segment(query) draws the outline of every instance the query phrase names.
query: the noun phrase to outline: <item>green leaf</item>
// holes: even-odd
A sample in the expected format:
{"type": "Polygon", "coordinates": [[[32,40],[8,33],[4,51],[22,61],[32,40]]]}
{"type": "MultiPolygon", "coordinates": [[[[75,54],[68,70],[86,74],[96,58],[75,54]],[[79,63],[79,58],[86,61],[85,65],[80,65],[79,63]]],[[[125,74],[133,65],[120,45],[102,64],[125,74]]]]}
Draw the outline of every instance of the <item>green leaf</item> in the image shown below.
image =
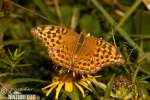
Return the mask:
{"type": "MultiPolygon", "coordinates": [[[[62,91],[66,94],[65,95],[69,96],[71,100],[79,100],[81,99],[77,97],[79,96],[77,96],[71,92],[66,91],[62,91]]],[[[65,100],[67,99],[66,96],[63,96],[62,99],[65,100]]]]}
{"type": "Polygon", "coordinates": [[[49,81],[42,80],[33,78],[15,78],[17,79],[13,79],[9,81],[8,82],[12,84],[24,83],[31,82],[36,82],[45,83],[49,83],[49,81]]]}
{"type": "Polygon", "coordinates": [[[113,74],[110,80],[107,85],[107,87],[106,87],[104,96],[103,100],[108,100],[108,98],[111,92],[113,87],[113,83],[115,76],[115,74],[113,74]]]}
{"type": "Polygon", "coordinates": [[[8,19],[2,19],[4,20],[0,19],[0,48],[2,48],[1,45],[3,44],[3,40],[4,32],[8,29],[10,21],[12,20],[8,19]]]}
{"type": "Polygon", "coordinates": [[[86,31],[87,32],[93,34],[93,35],[98,37],[101,32],[101,28],[100,30],[101,26],[100,28],[98,17],[97,19],[96,17],[89,14],[85,14],[81,17],[80,22],[79,24],[81,29],[85,29],[86,31]]]}
{"type": "MultiPolygon", "coordinates": [[[[148,75],[150,75],[150,66],[145,64],[146,65],[141,64],[139,68],[139,70],[147,74],[148,75]]],[[[137,68],[139,66],[133,66],[137,68]]]]}
{"type": "Polygon", "coordinates": [[[1,48],[4,46],[9,45],[16,44],[29,43],[31,41],[27,40],[6,40],[8,41],[4,41],[3,44],[0,45],[0,49],[1,48]]]}
{"type": "Polygon", "coordinates": [[[43,14],[49,18],[51,18],[50,12],[48,10],[46,6],[43,2],[42,0],[33,0],[34,2],[39,8],[43,13],[43,14]]]}
{"type": "Polygon", "coordinates": [[[60,7],[61,14],[62,16],[61,15],[62,19],[61,19],[64,25],[66,26],[70,26],[71,17],[72,15],[72,9],[74,8],[68,5],[63,5],[61,6],[60,7]]]}

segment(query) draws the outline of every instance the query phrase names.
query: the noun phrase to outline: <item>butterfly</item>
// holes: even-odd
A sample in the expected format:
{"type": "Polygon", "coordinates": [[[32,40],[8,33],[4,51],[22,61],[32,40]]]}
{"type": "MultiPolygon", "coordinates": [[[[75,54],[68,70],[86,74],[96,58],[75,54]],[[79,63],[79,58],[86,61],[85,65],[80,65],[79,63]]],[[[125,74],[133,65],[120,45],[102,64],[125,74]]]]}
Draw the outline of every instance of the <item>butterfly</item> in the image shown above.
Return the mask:
{"type": "Polygon", "coordinates": [[[124,63],[125,61],[124,57],[123,56],[118,50],[116,47],[102,39],[92,36],[87,36],[87,34],[83,31],[79,34],[72,30],[64,27],[52,25],[43,25],[31,29],[32,34],[37,38],[42,41],[44,45],[48,48],[48,54],[49,56],[56,65],[60,66],[65,69],[70,70],[77,73],[84,74],[90,74],[95,73],[101,69],[102,67],[112,65],[110,64],[115,64],[119,65],[124,63]]]}

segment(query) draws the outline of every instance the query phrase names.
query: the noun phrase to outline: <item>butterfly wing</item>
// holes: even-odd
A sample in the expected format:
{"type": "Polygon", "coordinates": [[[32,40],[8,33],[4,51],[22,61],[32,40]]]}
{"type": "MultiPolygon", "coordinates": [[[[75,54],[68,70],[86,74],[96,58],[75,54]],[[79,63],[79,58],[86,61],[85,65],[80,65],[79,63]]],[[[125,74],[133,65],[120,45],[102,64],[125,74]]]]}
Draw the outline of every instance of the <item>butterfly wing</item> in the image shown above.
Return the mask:
{"type": "Polygon", "coordinates": [[[112,64],[119,64],[124,63],[124,58],[120,52],[112,45],[104,40],[93,37],[85,37],[81,38],[82,36],[79,35],[75,32],[69,29],[63,27],[50,25],[45,25],[31,29],[34,36],[43,41],[44,45],[48,48],[48,53],[53,62],[60,66],[64,67],[62,68],[70,69],[70,67],[72,71],[75,71],[82,74],[88,73],[88,74],[97,72],[99,70],[103,67],[112,64]]]}
{"type": "Polygon", "coordinates": [[[69,68],[72,63],[73,55],[74,51],[76,46],[75,46],[79,38],[79,35],[75,32],[69,29],[63,27],[50,25],[42,25],[44,26],[37,27],[32,29],[31,32],[32,32],[34,36],[43,41],[44,45],[48,48],[48,52],[49,56],[55,64],[56,64],[63,67],[64,68],[69,68]]]}
{"type": "Polygon", "coordinates": [[[122,55],[114,46],[107,42],[101,39],[94,37],[86,37],[85,42],[83,44],[83,48],[82,46],[81,52],[78,59],[75,64],[73,68],[73,70],[79,73],[85,74],[85,73],[89,74],[94,73],[100,70],[102,67],[107,66],[113,64],[120,64],[124,63],[124,57],[122,55]]]}

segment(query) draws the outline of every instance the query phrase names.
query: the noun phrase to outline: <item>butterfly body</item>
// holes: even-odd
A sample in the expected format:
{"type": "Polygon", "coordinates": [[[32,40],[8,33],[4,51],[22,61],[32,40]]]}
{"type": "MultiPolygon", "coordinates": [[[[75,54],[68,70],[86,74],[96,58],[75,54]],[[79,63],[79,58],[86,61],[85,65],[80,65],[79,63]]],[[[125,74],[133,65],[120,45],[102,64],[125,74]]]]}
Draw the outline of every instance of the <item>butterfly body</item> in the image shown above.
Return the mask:
{"type": "Polygon", "coordinates": [[[87,37],[85,33],[86,32],[81,32],[81,34],[78,34],[70,29],[58,26],[50,25],[45,25],[31,29],[34,36],[43,41],[44,45],[48,48],[48,52],[49,56],[52,60],[52,61],[58,65],[63,67],[63,68],[71,70],[81,74],[89,74],[94,73],[100,70],[102,67],[107,66],[113,64],[120,64],[124,63],[124,58],[122,55],[114,46],[107,42],[101,39],[94,37],[87,37]]]}

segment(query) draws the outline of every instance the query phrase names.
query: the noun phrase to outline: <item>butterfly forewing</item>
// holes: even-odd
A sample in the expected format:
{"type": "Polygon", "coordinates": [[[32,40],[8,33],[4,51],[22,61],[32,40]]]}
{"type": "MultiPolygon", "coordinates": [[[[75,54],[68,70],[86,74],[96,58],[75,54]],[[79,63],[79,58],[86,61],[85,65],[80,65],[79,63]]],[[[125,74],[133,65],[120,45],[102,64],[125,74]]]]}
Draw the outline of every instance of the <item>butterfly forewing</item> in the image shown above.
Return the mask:
{"type": "Polygon", "coordinates": [[[32,32],[34,36],[43,41],[44,44],[47,48],[48,46],[48,52],[49,56],[52,60],[52,61],[58,65],[63,67],[65,68],[69,68],[72,63],[73,56],[75,48],[76,43],[77,45],[77,41],[79,38],[79,34],[78,34],[73,31],[69,29],[58,26],[48,25],[42,25],[44,26],[37,27],[32,29],[32,32]]]}

